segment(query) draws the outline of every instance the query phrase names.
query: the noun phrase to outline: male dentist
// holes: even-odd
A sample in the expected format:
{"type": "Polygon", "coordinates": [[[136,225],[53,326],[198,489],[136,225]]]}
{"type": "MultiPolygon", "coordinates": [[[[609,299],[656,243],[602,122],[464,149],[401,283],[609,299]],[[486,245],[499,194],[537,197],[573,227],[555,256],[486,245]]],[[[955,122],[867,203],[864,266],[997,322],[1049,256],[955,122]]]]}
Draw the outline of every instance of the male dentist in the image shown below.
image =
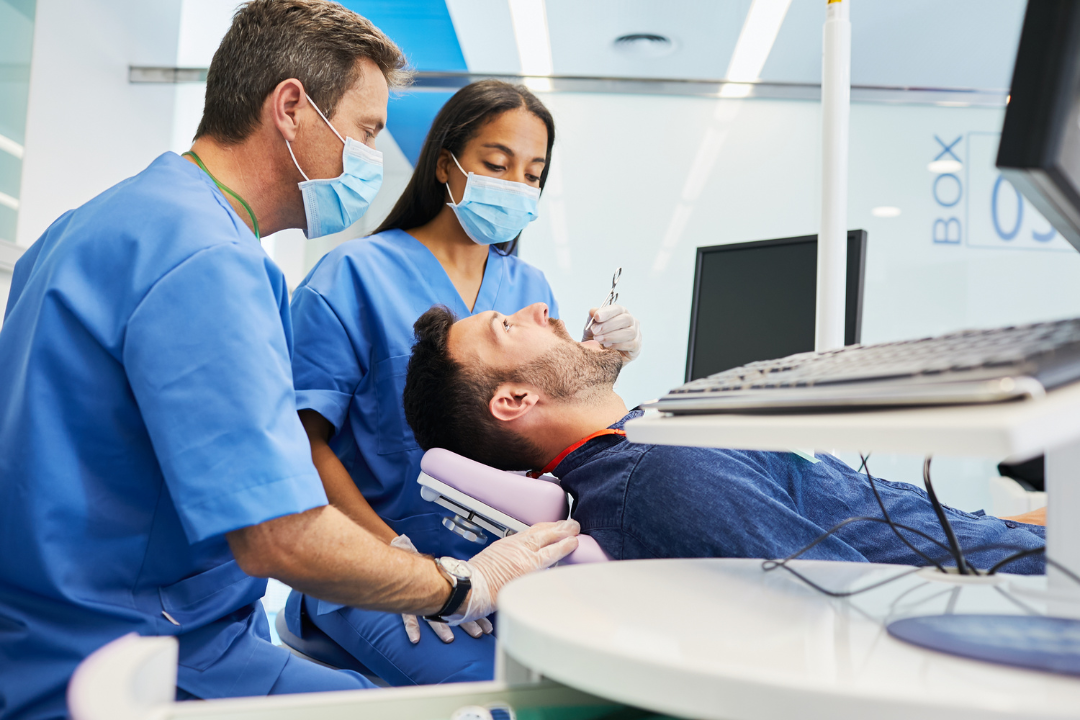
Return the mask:
{"type": "Polygon", "coordinates": [[[259,246],[259,236],[301,226],[311,237],[341,230],[363,214],[382,181],[382,165],[373,140],[385,123],[389,88],[408,80],[401,51],[367,20],[325,0],[254,0],[240,8],[209,69],[203,118],[191,153],[161,155],[147,169],[57,220],[17,264],[0,340],[0,714],[9,720],[64,717],[65,686],[76,665],[96,648],[128,632],[179,637],[178,697],[208,698],[370,687],[362,677],[303,662],[269,642],[267,621],[259,602],[269,576],[330,602],[467,622],[491,613],[500,587],[514,577],[555,562],[576,547],[576,522],[548,524],[494,544],[467,563],[425,557],[389,548],[328,505],[295,406],[290,367],[291,328],[285,279],[259,246]]]}

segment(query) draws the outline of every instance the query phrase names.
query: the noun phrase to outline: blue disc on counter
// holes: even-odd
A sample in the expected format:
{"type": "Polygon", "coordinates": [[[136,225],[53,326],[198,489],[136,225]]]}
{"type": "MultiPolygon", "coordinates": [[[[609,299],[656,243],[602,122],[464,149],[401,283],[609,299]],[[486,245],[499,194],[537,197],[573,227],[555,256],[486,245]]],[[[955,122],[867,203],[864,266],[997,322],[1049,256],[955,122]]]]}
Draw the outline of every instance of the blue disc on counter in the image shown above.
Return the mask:
{"type": "Polygon", "coordinates": [[[1080,620],[1056,617],[1012,615],[955,614],[913,617],[894,621],[887,626],[888,632],[898,639],[925,648],[982,661],[1056,673],[1080,676],[1080,620]]]}

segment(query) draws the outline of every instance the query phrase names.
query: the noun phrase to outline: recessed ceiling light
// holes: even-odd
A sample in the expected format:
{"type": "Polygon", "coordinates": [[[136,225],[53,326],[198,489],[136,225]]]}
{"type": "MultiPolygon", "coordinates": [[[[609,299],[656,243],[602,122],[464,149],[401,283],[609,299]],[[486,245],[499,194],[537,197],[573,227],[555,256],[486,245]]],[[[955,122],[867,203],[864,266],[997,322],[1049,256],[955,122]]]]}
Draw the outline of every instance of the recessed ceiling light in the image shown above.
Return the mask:
{"type": "Polygon", "coordinates": [[[871,213],[874,217],[885,218],[893,218],[899,216],[901,212],[900,208],[892,206],[880,206],[872,209],[871,213]]]}
{"type": "Polygon", "coordinates": [[[927,165],[929,171],[936,174],[953,173],[961,171],[964,168],[961,162],[954,160],[936,160],[927,165]]]}
{"type": "Polygon", "coordinates": [[[546,8],[544,0],[509,0],[509,6],[519,57],[522,74],[528,76],[548,76],[553,74],[553,65],[549,32],[547,21],[546,8]]]}
{"type": "Polygon", "coordinates": [[[738,82],[752,82],[758,80],[791,4],[792,0],[753,0],[746,17],[738,38],[725,76],[726,80],[738,82]]]}
{"type": "Polygon", "coordinates": [[[635,33],[621,36],[613,40],[613,45],[617,51],[626,55],[639,58],[655,58],[670,55],[677,49],[677,43],[672,39],[662,35],[647,33],[635,33]]]}

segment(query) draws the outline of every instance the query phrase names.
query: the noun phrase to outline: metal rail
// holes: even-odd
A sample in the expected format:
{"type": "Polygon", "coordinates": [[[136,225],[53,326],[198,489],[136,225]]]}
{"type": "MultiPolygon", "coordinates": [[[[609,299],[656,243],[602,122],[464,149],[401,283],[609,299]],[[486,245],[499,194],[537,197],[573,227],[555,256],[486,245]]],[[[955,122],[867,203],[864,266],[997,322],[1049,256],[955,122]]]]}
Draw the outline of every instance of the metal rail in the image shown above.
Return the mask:
{"type": "MultiPolygon", "coordinates": [[[[686,96],[719,98],[725,87],[738,87],[740,98],[821,101],[821,85],[814,83],[790,83],[768,82],[733,83],[720,79],[690,79],[588,76],[528,76],[524,75],[459,72],[424,72],[416,73],[414,85],[405,92],[451,92],[477,80],[495,78],[526,85],[545,91],[567,93],[599,93],[686,96]]],[[[1006,89],[945,88],[895,86],[851,85],[851,102],[1004,108],[1008,93],[1006,89]]],[[[134,84],[205,83],[207,68],[183,68],[130,66],[129,81],[134,84]]]]}

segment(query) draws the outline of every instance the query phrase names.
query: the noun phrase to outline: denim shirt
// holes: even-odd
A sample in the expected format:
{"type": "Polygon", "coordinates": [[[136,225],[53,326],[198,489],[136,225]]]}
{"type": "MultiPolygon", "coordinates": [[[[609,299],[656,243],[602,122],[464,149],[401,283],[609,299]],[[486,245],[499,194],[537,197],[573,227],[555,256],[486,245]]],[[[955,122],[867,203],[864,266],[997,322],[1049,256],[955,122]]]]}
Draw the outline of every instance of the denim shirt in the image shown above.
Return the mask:
{"type": "MultiPolygon", "coordinates": [[[[635,444],[616,434],[597,437],[567,456],[553,471],[574,499],[574,519],[615,559],[690,557],[730,557],[783,558],[805,546],[842,521],[855,516],[883,517],[866,476],[831,456],[819,455],[816,464],[791,453],[635,444]]],[[[968,559],[983,570],[1016,550],[1043,547],[1046,529],[946,507],[945,512],[968,559]]],[[[844,527],[800,557],[815,559],[926,565],[926,561],[906,546],[886,524],[862,520],[844,527]]],[[[945,538],[925,491],[912,485],[874,478],[874,482],[894,522],[914,527],[945,544],[945,538]]],[[[945,565],[954,564],[945,550],[912,533],[904,533],[919,550],[945,565]]],[[[1015,561],[1001,571],[1030,574],[1045,571],[1042,555],[1015,561]]],[[[643,413],[636,409],[610,427],[617,429],[643,413]]]]}

